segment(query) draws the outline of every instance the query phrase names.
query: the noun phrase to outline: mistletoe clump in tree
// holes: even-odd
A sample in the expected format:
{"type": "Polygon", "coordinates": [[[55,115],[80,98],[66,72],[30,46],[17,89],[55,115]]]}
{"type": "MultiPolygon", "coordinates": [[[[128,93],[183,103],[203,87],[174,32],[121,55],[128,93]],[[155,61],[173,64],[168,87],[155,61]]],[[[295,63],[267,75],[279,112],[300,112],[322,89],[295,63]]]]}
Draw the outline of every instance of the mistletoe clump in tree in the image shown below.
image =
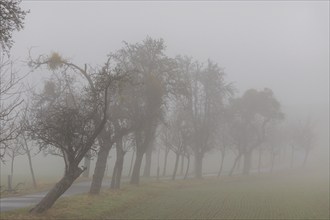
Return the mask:
{"type": "Polygon", "coordinates": [[[56,52],[49,56],[42,56],[35,60],[31,60],[30,65],[34,68],[39,68],[45,65],[53,72],[53,78],[45,83],[43,91],[33,95],[33,104],[31,110],[32,123],[30,127],[30,134],[34,140],[38,141],[42,148],[49,150],[53,153],[63,157],[65,165],[65,169],[64,176],[30,212],[39,213],[49,209],[54,203],[72,184],[82,173],[85,168],[79,166],[80,163],[93,146],[96,139],[102,130],[107,120],[109,87],[116,81],[122,79],[122,72],[116,68],[112,67],[109,60],[105,63],[104,67],[95,73],[87,71],[87,66],[82,68],[62,58],[56,52]],[[87,81],[78,80],[72,72],[79,72],[87,81]]]}

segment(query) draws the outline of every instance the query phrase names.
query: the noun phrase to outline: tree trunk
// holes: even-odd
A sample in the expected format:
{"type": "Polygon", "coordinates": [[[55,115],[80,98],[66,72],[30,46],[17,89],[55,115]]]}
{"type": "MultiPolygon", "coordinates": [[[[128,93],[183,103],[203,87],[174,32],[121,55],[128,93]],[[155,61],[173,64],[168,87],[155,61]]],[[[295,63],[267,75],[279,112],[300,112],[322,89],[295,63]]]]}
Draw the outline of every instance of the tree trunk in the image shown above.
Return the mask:
{"type": "Polygon", "coordinates": [[[123,167],[124,159],[125,152],[124,153],[123,151],[119,157],[118,165],[117,167],[116,178],[115,185],[115,189],[120,189],[121,180],[123,167]]]}
{"type": "Polygon", "coordinates": [[[83,177],[89,178],[87,177],[89,177],[90,169],[91,160],[89,156],[86,156],[84,159],[84,167],[86,167],[86,169],[83,173],[83,177]]]}
{"type": "Polygon", "coordinates": [[[116,143],[116,154],[117,156],[114,170],[111,182],[111,184],[110,188],[113,189],[120,189],[120,185],[122,173],[123,168],[124,158],[125,152],[123,151],[122,142],[122,138],[120,138],[116,143]]]}
{"type": "Polygon", "coordinates": [[[133,163],[135,154],[135,150],[133,150],[133,151],[130,163],[130,167],[128,177],[132,176],[131,175],[132,170],[133,166],[133,163]]]}
{"type": "Polygon", "coordinates": [[[151,170],[152,154],[152,146],[149,146],[147,152],[146,150],[145,158],[145,162],[146,160],[143,176],[146,177],[150,177],[151,170]]]}
{"type": "Polygon", "coordinates": [[[164,164],[162,176],[165,176],[166,174],[167,162],[169,151],[170,150],[166,149],[165,150],[164,164]]]}
{"type": "Polygon", "coordinates": [[[136,153],[136,157],[134,165],[132,174],[130,182],[130,184],[138,185],[139,184],[140,176],[140,170],[141,166],[144,153],[142,152],[137,151],[136,153]]]}
{"type": "Polygon", "coordinates": [[[160,175],[160,148],[158,148],[157,159],[157,181],[159,181],[160,175]]]}
{"type": "Polygon", "coordinates": [[[260,174],[261,170],[261,160],[262,154],[262,150],[259,150],[259,154],[258,163],[258,174],[260,174]]]}
{"type": "Polygon", "coordinates": [[[117,164],[118,158],[117,156],[116,160],[113,170],[112,176],[111,178],[110,189],[115,189],[116,174],[118,169],[117,168],[117,164]]]}
{"type": "MultiPolygon", "coordinates": [[[[136,158],[131,178],[130,183],[131,184],[139,185],[140,175],[140,171],[143,157],[146,152],[146,151],[150,150],[150,153],[152,153],[152,149],[150,149],[154,139],[155,132],[157,127],[150,126],[145,132],[144,137],[145,138],[142,138],[141,133],[141,131],[135,131],[136,151],[136,158]]],[[[150,164],[151,162],[151,156],[150,158],[150,164]]],[[[149,170],[149,174],[150,176],[150,172],[149,170]]]]}
{"type": "Polygon", "coordinates": [[[101,147],[98,153],[98,155],[94,171],[92,182],[89,194],[99,194],[99,193],[101,189],[103,179],[105,172],[108,156],[110,151],[112,147],[112,144],[107,143],[102,146],[101,147]]]}
{"type": "Polygon", "coordinates": [[[179,160],[180,158],[180,154],[178,153],[176,153],[175,167],[174,168],[172,176],[172,180],[175,180],[176,175],[178,167],[179,160]]]}
{"type": "Polygon", "coordinates": [[[243,175],[249,175],[249,174],[251,167],[252,155],[252,151],[247,151],[246,153],[245,151],[244,158],[243,171],[243,175]]]}
{"type": "Polygon", "coordinates": [[[229,174],[229,176],[232,176],[236,166],[241,156],[241,154],[239,154],[235,159],[233,166],[230,171],[229,174]]]}
{"type": "Polygon", "coordinates": [[[184,179],[187,179],[190,166],[190,155],[188,155],[187,158],[187,164],[186,171],[184,177],[184,179]]]}
{"type": "Polygon", "coordinates": [[[63,178],[49,191],[46,195],[35,207],[30,210],[30,213],[41,213],[47,210],[52,207],[52,206],[55,202],[72,184],[81,174],[84,170],[78,167],[74,167],[71,171],[66,172],[63,178]]]}
{"type": "Polygon", "coordinates": [[[8,175],[8,183],[7,181],[8,185],[8,191],[11,192],[13,190],[12,185],[12,176],[10,175],[8,175]]]}
{"type": "Polygon", "coordinates": [[[15,157],[13,157],[15,156],[11,157],[11,182],[13,185],[13,179],[14,165],[14,161],[15,157]]]}
{"type": "Polygon", "coordinates": [[[223,152],[221,152],[221,160],[220,167],[217,177],[219,178],[221,174],[223,169],[223,165],[225,156],[225,151],[223,152]]]}
{"type": "Polygon", "coordinates": [[[181,154],[181,166],[180,175],[183,175],[184,169],[184,154],[181,154]]]}
{"type": "Polygon", "coordinates": [[[33,186],[36,190],[37,186],[37,185],[35,177],[33,168],[32,164],[32,160],[31,156],[30,151],[26,151],[29,163],[30,170],[33,183],[33,186]]]}
{"type": "Polygon", "coordinates": [[[203,154],[198,152],[196,152],[195,155],[195,177],[198,178],[202,178],[202,172],[203,154]]]}

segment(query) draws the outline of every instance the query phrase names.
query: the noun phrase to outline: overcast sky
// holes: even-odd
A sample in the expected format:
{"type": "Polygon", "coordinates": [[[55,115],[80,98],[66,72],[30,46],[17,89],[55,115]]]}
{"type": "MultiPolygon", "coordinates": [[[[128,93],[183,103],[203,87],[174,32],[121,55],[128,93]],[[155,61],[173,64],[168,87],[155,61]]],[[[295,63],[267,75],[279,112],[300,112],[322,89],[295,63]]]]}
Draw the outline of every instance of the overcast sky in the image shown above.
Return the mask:
{"type": "Polygon", "coordinates": [[[250,88],[260,89],[267,87],[272,88],[276,96],[284,105],[319,104],[329,104],[329,1],[292,1],[288,2],[268,1],[227,2],[223,1],[199,2],[195,1],[159,2],[141,1],[135,2],[93,1],[54,1],[50,2],[34,1],[23,1],[22,5],[23,9],[31,9],[25,20],[25,29],[14,34],[15,44],[11,50],[12,57],[24,59],[27,55],[29,47],[35,46],[34,55],[56,51],[80,64],[87,63],[94,64],[101,64],[105,61],[107,53],[113,52],[123,46],[122,41],[133,43],[143,40],[147,35],[154,38],[163,38],[166,43],[168,56],[174,56],[178,54],[191,56],[201,61],[205,61],[209,58],[217,62],[220,66],[225,68],[228,81],[233,81],[241,93],[250,88]]]}

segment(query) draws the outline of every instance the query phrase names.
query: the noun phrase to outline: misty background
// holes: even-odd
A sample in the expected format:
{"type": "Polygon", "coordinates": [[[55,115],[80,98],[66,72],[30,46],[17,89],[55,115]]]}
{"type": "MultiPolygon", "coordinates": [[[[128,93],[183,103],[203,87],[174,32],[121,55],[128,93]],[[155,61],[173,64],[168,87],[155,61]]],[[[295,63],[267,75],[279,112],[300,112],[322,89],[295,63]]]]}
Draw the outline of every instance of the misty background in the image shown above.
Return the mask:
{"type": "MultiPolygon", "coordinates": [[[[329,1],[311,2],[300,1],[282,2],[270,1],[258,2],[227,2],[223,1],[199,2],[141,2],[127,1],[123,2],[105,1],[92,2],[86,1],[51,1],[47,2],[35,1],[24,1],[21,6],[24,10],[29,9],[30,13],[26,16],[24,29],[14,34],[15,43],[11,50],[11,58],[25,60],[31,47],[33,55],[46,54],[55,51],[79,64],[102,65],[107,54],[117,50],[123,46],[122,40],[131,43],[142,41],[146,36],[165,39],[167,55],[173,57],[179,54],[188,55],[202,61],[212,59],[225,69],[227,82],[233,82],[238,90],[237,97],[248,89],[253,88],[260,90],[266,87],[271,88],[279,101],[286,116],[291,121],[308,118],[316,122],[317,145],[311,153],[308,165],[328,172],[329,166],[329,1]]],[[[37,175],[61,177],[63,170],[62,158],[51,156],[43,157],[41,153],[33,162],[37,175]]],[[[219,158],[218,152],[214,150],[206,156],[204,168],[209,171],[217,171],[219,158]]],[[[15,162],[15,175],[30,175],[25,156],[19,156],[15,162]]],[[[30,85],[41,86],[43,81],[48,76],[46,72],[37,71],[29,75],[30,85]]],[[[112,170],[116,155],[112,149],[107,175],[112,170]]],[[[1,165],[1,175],[9,174],[10,164],[1,165]]],[[[30,71],[22,62],[19,71],[24,72],[30,71]]],[[[130,153],[124,168],[124,177],[129,165],[130,153]]],[[[228,160],[228,168],[233,161],[228,160]]],[[[171,172],[170,165],[167,172],[171,172]]]]}

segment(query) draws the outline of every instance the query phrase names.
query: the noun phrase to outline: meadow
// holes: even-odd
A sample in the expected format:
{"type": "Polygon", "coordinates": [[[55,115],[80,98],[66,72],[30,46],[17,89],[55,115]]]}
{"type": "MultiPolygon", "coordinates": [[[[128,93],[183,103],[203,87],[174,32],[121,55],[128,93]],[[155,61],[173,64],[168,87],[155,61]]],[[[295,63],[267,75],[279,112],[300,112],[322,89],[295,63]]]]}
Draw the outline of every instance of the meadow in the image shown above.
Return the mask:
{"type": "Polygon", "coordinates": [[[124,184],[122,189],[117,191],[105,190],[98,196],[92,196],[85,194],[60,199],[53,208],[41,215],[31,215],[27,213],[27,209],[23,209],[1,213],[1,219],[59,219],[63,218],[96,219],[104,218],[111,219],[153,219],[157,218],[164,219],[262,219],[329,219],[329,180],[327,176],[317,177],[310,175],[286,172],[286,173],[256,175],[227,177],[220,178],[210,177],[199,180],[179,180],[175,181],[163,180],[158,182],[153,180],[144,180],[139,187],[124,184]]]}

